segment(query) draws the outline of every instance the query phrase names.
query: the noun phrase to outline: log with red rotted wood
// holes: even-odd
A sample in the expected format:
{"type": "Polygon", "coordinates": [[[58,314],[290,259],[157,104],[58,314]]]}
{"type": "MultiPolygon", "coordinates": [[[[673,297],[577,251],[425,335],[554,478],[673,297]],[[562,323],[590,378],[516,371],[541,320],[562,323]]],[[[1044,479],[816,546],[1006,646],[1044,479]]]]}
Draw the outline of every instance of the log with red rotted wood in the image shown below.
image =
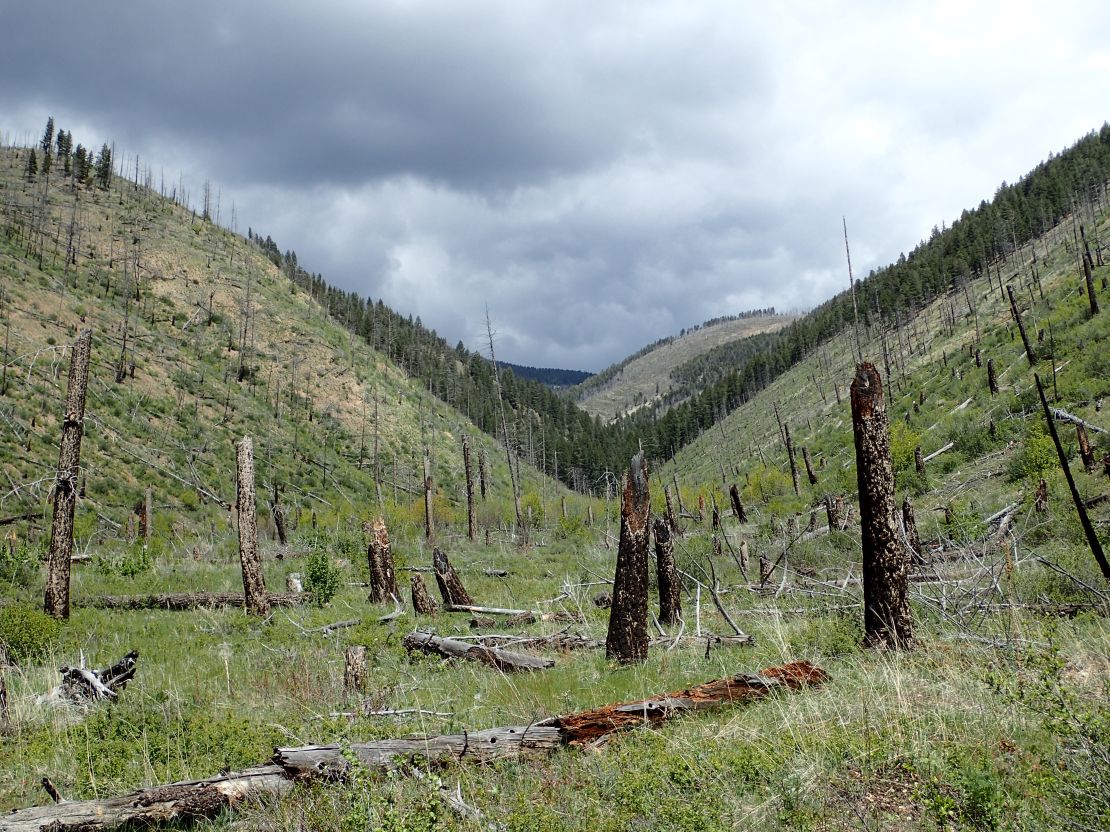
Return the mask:
{"type": "Polygon", "coordinates": [[[415,758],[423,763],[510,758],[571,745],[593,744],[620,730],[655,724],[685,713],[758,700],[779,691],[795,691],[830,680],[825,671],[804,661],[782,666],[767,668],[757,674],[742,673],[650,699],[617,704],[552,718],[526,726],[510,726],[452,735],[379,740],[347,746],[323,745],[276,749],[271,764],[209,778],[143,789],[124,796],[97,800],[66,802],[19,810],[0,817],[0,832],[70,832],[159,825],[210,817],[261,798],[285,794],[295,780],[341,781],[349,771],[348,749],[365,767],[390,771],[415,758]]]}

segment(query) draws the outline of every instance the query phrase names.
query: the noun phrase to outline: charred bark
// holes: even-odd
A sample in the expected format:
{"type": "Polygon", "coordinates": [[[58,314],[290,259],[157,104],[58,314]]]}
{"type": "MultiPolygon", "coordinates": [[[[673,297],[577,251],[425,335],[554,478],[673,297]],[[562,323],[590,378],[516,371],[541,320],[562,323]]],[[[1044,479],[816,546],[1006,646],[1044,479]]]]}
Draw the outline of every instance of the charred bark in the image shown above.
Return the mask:
{"type": "Polygon", "coordinates": [[[738,489],[736,485],[732,484],[729,489],[730,497],[734,514],[738,522],[742,524],[747,522],[748,518],[740,497],[738,489]]]}
{"type": "Polygon", "coordinates": [[[625,477],[622,498],[621,527],[610,615],[606,643],[606,655],[608,659],[626,663],[646,660],[649,640],[647,628],[649,527],[650,501],[647,464],[641,451],[632,458],[630,468],[625,477]]]}
{"type": "Polygon", "coordinates": [[[1011,285],[1007,284],[1006,289],[1013,318],[1017,324],[1030,367],[1035,366],[1038,359],[1035,350],[1030,342],[1021,316],[1017,306],[1013,290],[1011,285]]]}
{"type": "Polygon", "coordinates": [[[443,601],[445,609],[449,611],[457,605],[471,606],[475,603],[465,588],[458,574],[443,551],[437,548],[433,552],[433,568],[435,576],[443,601]]]}
{"type": "Polygon", "coordinates": [[[923,562],[923,554],[913,506],[909,498],[905,497],[902,504],[902,518],[906,541],[911,558],[916,562],[923,562]]]}
{"type": "Polygon", "coordinates": [[[808,482],[809,480],[810,485],[816,486],[818,482],[807,447],[802,447],[802,453],[803,459],[807,474],[808,482]]]}
{"type": "Polygon", "coordinates": [[[790,429],[787,423],[782,424],[784,440],[788,456],[792,483],[796,496],[800,496],[799,475],[790,429]]]}
{"type": "Polygon", "coordinates": [[[57,618],[68,619],[70,606],[70,567],[73,545],[74,518],[78,491],[78,476],[91,351],[91,328],[82,333],[73,347],[68,381],[57,474],[52,491],[53,513],[44,606],[45,612],[57,618]]]}
{"type": "Polygon", "coordinates": [[[989,358],[987,364],[987,368],[988,386],[990,394],[993,396],[998,394],[999,390],[994,360],[993,358],[989,358]]]}
{"type": "Polygon", "coordinates": [[[370,580],[370,588],[369,601],[377,603],[400,597],[392,555],[388,532],[383,518],[379,517],[372,525],[369,531],[369,542],[367,552],[370,580]]]}
{"type": "Polygon", "coordinates": [[[861,521],[865,618],[865,640],[869,645],[896,649],[912,646],[913,625],[908,596],[909,559],[900,539],[894,494],[894,480],[890,448],[890,436],[882,385],[878,371],[872,364],[865,362],[858,366],[851,387],[851,399],[861,521]]]}
{"type": "Polygon", "coordinates": [[[411,588],[411,596],[413,608],[417,614],[428,615],[435,615],[438,611],[438,606],[434,600],[430,595],[426,585],[422,577],[419,574],[411,576],[410,580],[411,588]]]}
{"type": "Polygon", "coordinates": [[[468,539],[474,542],[477,538],[477,523],[473,475],[470,446],[468,438],[464,436],[462,440],[462,446],[467,503],[468,539]]]}
{"type": "Polygon", "coordinates": [[[681,602],[681,588],[677,572],[669,525],[664,521],[657,518],[654,522],[655,547],[657,572],[657,580],[659,595],[660,622],[667,625],[677,624],[682,617],[681,602]]]}

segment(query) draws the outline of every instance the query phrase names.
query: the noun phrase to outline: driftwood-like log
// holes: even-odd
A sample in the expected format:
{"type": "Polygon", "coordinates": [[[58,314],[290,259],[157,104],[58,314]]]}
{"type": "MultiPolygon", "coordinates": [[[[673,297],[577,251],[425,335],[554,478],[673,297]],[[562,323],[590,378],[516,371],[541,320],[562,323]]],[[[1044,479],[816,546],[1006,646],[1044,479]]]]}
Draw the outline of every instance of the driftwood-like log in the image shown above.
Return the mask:
{"type": "MultiPolygon", "coordinates": [[[[133,650],[124,656],[116,663],[105,668],[97,669],[63,666],[59,668],[61,681],[59,685],[38,699],[39,703],[66,702],[82,706],[101,701],[114,701],[134,676],[137,668],[138,651],[133,650]]],[[[0,819],[0,829],[4,828],[0,819]]]]}
{"type": "Polygon", "coordinates": [[[438,612],[438,607],[436,603],[429,593],[426,585],[421,576],[417,574],[410,577],[412,605],[415,612],[422,615],[432,615],[438,612]]]}
{"type": "Polygon", "coordinates": [[[1061,408],[1049,408],[1054,420],[1067,422],[1078,425],[1082,425],[1083,427],[1096,433],[1105,434],[1109,432],[1098,426],[1084,420],[1076,416],[1061,408]]]}
{"type": "Polygon", "coordinates": [[[451,735],[380,740],[348,746],[320,745],[276,749],[271,764],[206,779],[153,787],[115,798],[54,804],[18,810],[0,818],[2,832],[87,832],[125,827],[144,828],[210,817],[264,797],[286,794],[295,780],[342,781],[350,771],[347,747],[364,767],[381,771],[401,768],[413,759],[426,765],[469,760],[484,762],[555,750],[565,745],[580,746],[595,742],[621,730],[660,723],[684,713],[755,701],[777,692],[798,691],[830,680],[824,670],[802,661],[750,674],[742,673],[650,699],[613,705],[548,719],[526,726],[509,726],[451,735]]]}
{"type": "Polygon", "coordinates": [[[458,574],[443,551],[436,547],[433,551],[433,570],[443,601],[445,609],[449,611],[457,605],[473,605],[473,600],[465,588],[458,574]]]}
{"type": "Polygon", "coordinates": [[[932,452],[924,457],[922,461],[923,464],[928,462],[951,449],[955,447],[954,442],[949,442],[937,450],[932,452]]]}
{"type": "Polygon", "coordinates": [[[625,478],[622,497],[621,526],[611,608],[606,643],[606,657],[624,664],[647,659],[648,642],[647,619],[649,573],[648,569],[650,500],[647,463],[641,451],[633,457],[625,478]]]}
{"type": "Polygon", "coordinates": [[[546,669],[554,666],[554,660],[518,653],[478,644],[473,644],[449,638],[439,637],[429,633],[416,631],[407,635],[403,641],[404,647],[408,650],[420,650],[424,652],[437,654],[449,658],[460,658],[481,662],[502,671],[528,671],[546,669]]]}
{"type": "MultiPolygon", "coordinates": [[[[74,606],[91,608],[136,610],[143,609],[157,609],[175,611],[183,611],[201,608],[244,607],[244,597],[243,593],[225,592],[196,592],[194,593],[172,593],[122,596],[94,596],[77,600],[74,606]]],[[[308,594],[300,593],[267,594],[267,603],[271,606],[295,606],[306,602],[308,594]]]]}
{"type": "Polygon", "coordinates": [[[69,373],[57,472],[51,495],[53,506],[52,523],[44,604],[45,612],[57,618],[68,619],[70,608],[70,569],[73,544],[74,515],[78,496],[78,476],[91,351],[91,328],[82,333],[73,347],[69,373]]]}
{"type": "Polygon", "coordinates": [[[890,434],[881,379],[877,370],[872,364],[865,362],[858,366],[851,387],[851,402],[861,521],[866,640],[868,644],[896,649],[912,645],[913,625],[908,594],[909,559],[901,538],[894,493],[894,479],[890,449],[890,434]]]}

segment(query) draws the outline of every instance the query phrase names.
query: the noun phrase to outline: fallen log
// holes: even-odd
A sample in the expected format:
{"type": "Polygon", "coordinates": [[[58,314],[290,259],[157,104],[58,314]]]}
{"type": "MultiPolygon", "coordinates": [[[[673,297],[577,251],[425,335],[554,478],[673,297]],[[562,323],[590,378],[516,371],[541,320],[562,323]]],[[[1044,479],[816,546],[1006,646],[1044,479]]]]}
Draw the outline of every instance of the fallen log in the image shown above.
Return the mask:
{"type": "Polygon", "coordinates": [[[450,612],[465,612],[479,614],[493,615],[526,616],[531,615],[540,616],[543,614],[532,610],[492,607],[483,606],[466,603],[445,605],[445,611],[450,612]]]}
{"type": "Polygon", "coordinates": [[[953,442],[949,442],[939,449],[929,454],[923,458],[922,462],[928,462],[940,455],[953,448],[955,443],[953,442]]]}
{"type": "Polygon", "coordinates": [[[546,669],[554,666],[554,660],[509,651],[481,644],[470,644],[455,639],[439,637],[429,633],[415,631],[404,638],[403,645],[408,651],[419,650],[451,658],[462,658],[481,662],[505,672],[546,669]]]}
{"type": "Polygon", "coordinates": [[[0,832],[69,832],[146,827],[210,817],[263,797],[287,793],[295,780],[342,780],[350,769],[346,748],[367,768],[391,770],[414,758],[424,763],[442,763],[472,759],[484,761],[515,757],[568,745],[579,746],[595,743],[618,731],[645,725],[656,725],[676,715],[756,700],[777,692],[795,691],[830,680],[824,671],[804,661],[765,669],[757,674],[742,673],[651,699],[618,704],[552,718],[525,726],[502,727],[451,735],[381,740],[347,746],[321,745],[276,749],[271,764],[201,780],[187,781],[139,790],[123,796],[98,800],[68,802],[17,810],[0,818],[0,832]]]}
{"type": "MultiPolygon", "coordinates": [[[[244,593],[226,592],[196,592],[194,593],[173,593],[119,596],[95,596],[83,599],[75,598],[73,602],[74,606],[91,608],[136,610],[143,609],[156,609],[176,611],[184,611],[202,608],[235,607],[244,607],[244,593]]],[[[293,606],[305,603],[308,599],[308,593],[270,593],[267,600],[271,606],[293,606]]]]}
{"type": "Polygon", "coordinates": [[[65,700],[78,705],[84,705],[103,700],[116,700],[127,684],[134,676],[137,668],[138,650],[132,650],[111,666],[100,669],[92,669],[64,666],[59,669],[61,676],[61,684],[39,699],[41,701],[56,701],[65,700]]]}
{"type": "Polygon", "coordinates": [[[1107,431],[1068,412],[1060,408],[1051,408],[1050,411],[1054,419],[1058,421],[1062,421],[1078,425],[1095,432],[1105,434],[1107,431]]]}

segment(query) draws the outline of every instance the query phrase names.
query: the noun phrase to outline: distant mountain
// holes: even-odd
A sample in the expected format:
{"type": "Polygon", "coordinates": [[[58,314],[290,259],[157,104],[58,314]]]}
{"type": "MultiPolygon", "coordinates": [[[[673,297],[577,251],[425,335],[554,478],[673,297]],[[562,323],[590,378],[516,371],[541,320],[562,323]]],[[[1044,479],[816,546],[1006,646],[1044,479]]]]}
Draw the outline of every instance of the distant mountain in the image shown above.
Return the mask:
{"type": "Polygon", "coordinates": [[[550,368],[541,368],[525,365],[520,365],[507,362],[498,362],[502,366],[511,370],[516,377],[536,381],[553,388],[559,389],[573,386],[581,383],[590,378],[593,374],[585,371],[550,368]]]}

